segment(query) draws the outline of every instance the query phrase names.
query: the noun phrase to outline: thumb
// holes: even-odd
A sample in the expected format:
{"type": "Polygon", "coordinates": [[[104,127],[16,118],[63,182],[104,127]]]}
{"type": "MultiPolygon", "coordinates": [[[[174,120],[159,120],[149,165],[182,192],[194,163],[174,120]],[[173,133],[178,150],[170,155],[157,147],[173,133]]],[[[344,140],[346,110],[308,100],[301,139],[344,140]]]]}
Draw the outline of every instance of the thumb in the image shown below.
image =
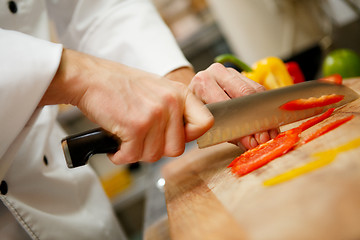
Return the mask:
{"type": "Polygon", "coordinates": [[[209,129],[210,129],[214,122],[214,119],[211,113],[208,109],[194,94],[189,91],[186,97],[185,102],[184,113],[185,131],[186,143],[196,139],[205,133],[209,129]]]}

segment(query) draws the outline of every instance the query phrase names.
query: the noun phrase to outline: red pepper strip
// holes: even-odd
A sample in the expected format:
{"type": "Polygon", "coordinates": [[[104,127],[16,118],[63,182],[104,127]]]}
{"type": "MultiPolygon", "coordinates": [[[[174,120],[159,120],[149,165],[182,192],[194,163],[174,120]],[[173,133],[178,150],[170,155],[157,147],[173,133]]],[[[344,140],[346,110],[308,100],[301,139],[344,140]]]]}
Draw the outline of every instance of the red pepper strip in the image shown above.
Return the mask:
{"type": "Polygon", "coordinates": [[[294,84],[298,83],[306,81],[305,80],[305,78],[300,68],[300,67],[297,62],[292,61],[285,63],[286,66],[289,73],[289,74],[293,80],[294,84]]]}
{"type": "Polygon", "coordinates": [[[341,75],[336,73],[337,74],[333,74],[319,79],[320,80],[329,82],[337,84],[342,84],[342,81],[343,79],[341,75]]]}
{"type": "Polygon", "coordinates": [[[331,108],[321,115],[308,120],[300,125],[300,126],[281,133],[275,138],[254,148],[247,151],[235,159],[227,166],[232,168],[232,172],[241,176],[246,174],[257,169],[278,157],[286,153],[294,147],[299,140],[299,134],[303,131],[320,122],[329,117],[333,112],[335,108],[331,108]]]}
{"type": "Polygon", "coordinates": [[[335,108],[331,108],[329,109],[321,115],[313,118],[302,123],[298,128],[302,129],[300,130],[303,131],[304,131],[309,128],[322,121],[327,118],[333,113],[334,109],[335,108]]]}
{"type": "Polygon", "coordinates": [[[264,165],[276,158],[286,153],[293,148],[293,147],[299,140],[299,135],[301,132],[301,128],[294,128],[279,134],[276,138],[273,139],[254,148],[247,151],[235,159],[228,167],[231,167],[232,172],[241,176],[251,172],[264,165]]]}
{"type": "Polygon", "coordinates": [[[349,121],[355,116],[353,115],[346,117],[335,121],[328,124],[324,126],[309,136],[303,139],[301,143],[301,145],[302,145],[309,142],[322,135],[332,130],[349,121]]]}
{"type": "Polygon", "coordinates": [[[280,105],[280,109],[289,111],[300,110],[308,109],[310,108],[321,107],[339,102],[344,99],[344,96],[342,95],[330,94],[332,95],[325,95],[318,98],[310,97],[312,98],[304,99],[297,99],[286,103],[281,106],[280,105]]]}

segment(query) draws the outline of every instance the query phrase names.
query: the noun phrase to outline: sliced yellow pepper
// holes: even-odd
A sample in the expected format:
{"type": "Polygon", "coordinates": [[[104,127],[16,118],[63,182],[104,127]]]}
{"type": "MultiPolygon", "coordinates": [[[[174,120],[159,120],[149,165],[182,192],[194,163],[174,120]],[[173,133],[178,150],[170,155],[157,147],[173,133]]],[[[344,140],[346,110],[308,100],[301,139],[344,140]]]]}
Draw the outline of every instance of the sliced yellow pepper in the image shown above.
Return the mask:
{"type": "Polygon", "coordinates": [[[282,60],[276,57],[267,57],[255,63],[252,67],[253,71],[249,72],[242,72],[242,74],[251,79],[263,85],[268,89],[273,89],[281,87],[288,86],[293,84],[293,80],[288,72],[286,67],[282,60]]]}
{"type": "Polygon", "coordinates": [[[223,54],[214,59],[216,60],[214,61],[222,63],[229,62],[235,65],[243,70],[242,74],[250,79],[259,83],[263,85],[267,89],[273,89],[286,86],[293,84],[293,81],[284,63],[280,58],[274,57],[269,57],[262,59],[258,61],[253,64],[252,68],[248,67],[245,63],[241,61],[234,56],[230,54],[223,54]]]}

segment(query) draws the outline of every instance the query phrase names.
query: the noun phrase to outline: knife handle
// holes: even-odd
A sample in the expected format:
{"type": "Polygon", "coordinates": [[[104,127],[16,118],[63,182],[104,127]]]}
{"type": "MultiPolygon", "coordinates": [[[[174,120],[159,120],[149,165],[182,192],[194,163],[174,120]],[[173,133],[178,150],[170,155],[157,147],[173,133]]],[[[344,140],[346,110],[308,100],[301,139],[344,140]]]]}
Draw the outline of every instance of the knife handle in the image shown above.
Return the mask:
{"type": "Polygon", "coordinates": [[[97,128],[88,131],[73,135],[67,137],[61,140],[61,142],[68,168],[73,168],[85,165],[88,161],[91,156],[95,154],[104,153],[115,153],[118,149],[121,143],[120,140],[110,133],[101,128],[97,128]]]}

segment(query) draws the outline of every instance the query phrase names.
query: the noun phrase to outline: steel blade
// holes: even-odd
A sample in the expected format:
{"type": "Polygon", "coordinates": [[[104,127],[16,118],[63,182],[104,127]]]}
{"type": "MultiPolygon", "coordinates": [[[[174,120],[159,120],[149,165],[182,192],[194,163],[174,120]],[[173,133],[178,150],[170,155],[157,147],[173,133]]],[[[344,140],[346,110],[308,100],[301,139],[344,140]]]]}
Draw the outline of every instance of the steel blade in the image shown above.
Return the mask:
{"type": "Polygon", "coordinates": [[[203,148],[220,143],[232,140],[259,132],[271,129],[316,115],[321,113],[332,107],[338,107],[359,98],[358,94],[349,88],[343,85],[335,84],[322,81],[309,81],[302,83],[277,89],[254,94],[217,103],[210,104],[206,105],[213,115],[215,120],[214,125],[202,136],[197,141],[199,148],[203,148]],[[279,107],[289,101],[303,98],[318,97],[330,94],[335,94],[344,95],[344,99],[340,102],[322,107],[318,107],[304,110],[288,111],[280,109],[279,107]]]}

